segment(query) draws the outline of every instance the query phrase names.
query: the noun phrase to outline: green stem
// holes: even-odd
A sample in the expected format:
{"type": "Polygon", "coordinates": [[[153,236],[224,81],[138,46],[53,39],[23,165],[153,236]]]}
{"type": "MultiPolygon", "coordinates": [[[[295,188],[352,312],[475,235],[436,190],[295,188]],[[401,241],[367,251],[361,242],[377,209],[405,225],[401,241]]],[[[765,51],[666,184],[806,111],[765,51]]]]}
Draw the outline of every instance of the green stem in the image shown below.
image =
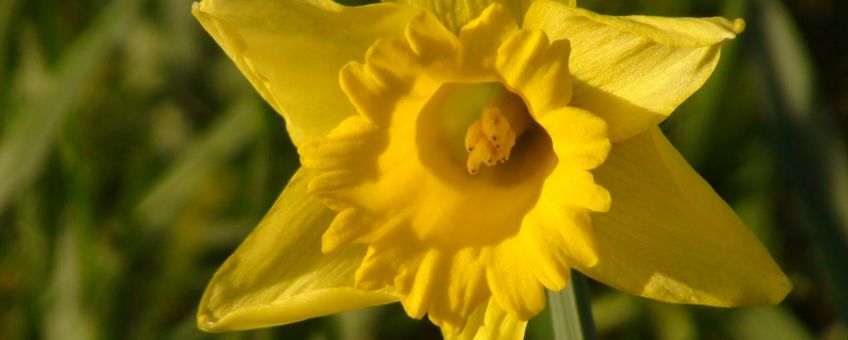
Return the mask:
{"type": "Polygon", "coordinates": [[[573,270],[569,286],[561,291],[557,292],[548,291],[548,303],[552,320],[554,337],[555,340],[574,340],[579,339],[590,340],[595,339],[594,325],[591,313],[591,309],[586,288],[586,282],[583,275],[573,270]]]}

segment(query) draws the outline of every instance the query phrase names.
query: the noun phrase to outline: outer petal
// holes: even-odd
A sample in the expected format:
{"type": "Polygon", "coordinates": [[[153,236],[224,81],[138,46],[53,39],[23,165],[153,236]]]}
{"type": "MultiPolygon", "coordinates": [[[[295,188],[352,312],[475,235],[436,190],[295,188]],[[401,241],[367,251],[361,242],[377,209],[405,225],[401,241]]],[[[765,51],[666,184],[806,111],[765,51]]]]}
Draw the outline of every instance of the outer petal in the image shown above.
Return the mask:
{"type": "Polygon", "coordinates": [[[274,107],[286,120],[289,131],[295,144],[307,137],[327,133],[343,118],[357,113],[338,86],[338,72],[343,65],[353,60],[362,60],[368,47],[378,38],[401,36],[408,21],[419,11],[408,6],[385,4],[357,7],[345,7],[328,0],[205,0],[193,6],[193,13],[268,103],[274,107]]]}
{"type": "Polygon", "coordinates": [[[731,22],[722,18],[668,18],[637,16],[625,17],[604,16],[549,0],[540,0],[533,3],[525,17],[524,28],[544,30],[552,40],[567,39],[571,41],[570,69],[574,84],[572,105],[585,109],[604,118],[609,126],[610,139],[614,142],[625,140],[664,120],[672,111],[702,85],[713,71],[718,61],[722,45],[744,29],[742,20],[731,22]]]}
{"type": "Polygon", "coordinates": [[[523,339],[527,323],[524,321],[520,321],[505,311],[492,299],[486,304],[482,304],[470,317],[462,333],[454,334],[443,332],[444,338],[448,340],[489,340],[487,339],[518,340],[523,339]]]}
{"type": "Polygon", "coordinates": [[[791,284],[765,249],[734,212],[686,162],[655,126],[643,133],[624,142],[615,144],[605,163],[595,171],[596,181],[612,193],[612,205],[609,213],[592,214],[598,260],[595,267],[575,259],[577,269],[598,280],[626,292],[670,302],[725,306],[774,304],[782,300],[791,288],[791,284]]]}
{"type": "Polygon", "coordinates": [[[396,297],[385,291],[368,292],[353,288],[354,282],[354,273],[365,253],[365,247],[353,246],[341,248],[329,254],[321,254],[321,236],[335,214],[305,192],[312,174],[302,168],[293,178],[271,210],[259,225],[227,260],[213,277],[202,299],[198,314],[198,327],[211,332],[265,327],[295,322],[314,317],[396,301],[396,297]]]}
{"type": "MultiPolygon", "coordinates": [[[[440,22],[453,32],[458,32],[461,27],[473,19],[479,16],[487,6],[493,3],[502,3],[507,5],[512,13],[513,17],[520,23],[530,5],[534,0],[383,0],[383,2],[391,2],[404,3],[421,8],[433,13],[438,17],[440,22]]],[[[559,2],[571,6],[576,6],[576,0],[556,0],[559,2]]]]}

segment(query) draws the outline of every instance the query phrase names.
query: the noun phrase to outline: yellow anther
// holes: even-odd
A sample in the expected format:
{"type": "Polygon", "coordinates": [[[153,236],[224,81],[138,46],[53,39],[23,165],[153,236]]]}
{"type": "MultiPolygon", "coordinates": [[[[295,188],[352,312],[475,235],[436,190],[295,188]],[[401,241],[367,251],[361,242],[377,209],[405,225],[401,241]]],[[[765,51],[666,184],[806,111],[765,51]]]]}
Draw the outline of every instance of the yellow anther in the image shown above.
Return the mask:
{"type": "Polygon", "coordinates": [[[496,106],[491,106],[483,109],[482,116],[467,129],[465,140],[465,146],[469,153],[467,164],[468,172],[475,175],[479,170],[481,163],[491,167],[499,162],[503,163],[509,160],[510,152],[515,144],[516,138],[516,134],[506,116],[504,116],[500,108],[496,106]]]}

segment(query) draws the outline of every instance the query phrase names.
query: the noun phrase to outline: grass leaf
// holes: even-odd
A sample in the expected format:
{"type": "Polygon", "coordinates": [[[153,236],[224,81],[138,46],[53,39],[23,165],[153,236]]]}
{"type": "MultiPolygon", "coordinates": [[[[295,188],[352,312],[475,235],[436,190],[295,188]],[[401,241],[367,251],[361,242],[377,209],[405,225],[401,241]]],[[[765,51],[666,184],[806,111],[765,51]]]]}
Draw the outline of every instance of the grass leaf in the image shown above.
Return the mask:
{"type": "Polygon", "coordinates": [[[15,111],[0,140],[0,171],[3,175],[0,179],[0,212],[15,194],[26,189],[43,169],[42,165],[55,144],[56,138],[64,122],[74,107],[75,101],[82,93],[88,83],[115,45],[134,23],[141,0],[116,0],[108,5],[88,28],[77,38],[60,58],[55,68],[52,79],[41,93],[30,98],[15,111]]]}

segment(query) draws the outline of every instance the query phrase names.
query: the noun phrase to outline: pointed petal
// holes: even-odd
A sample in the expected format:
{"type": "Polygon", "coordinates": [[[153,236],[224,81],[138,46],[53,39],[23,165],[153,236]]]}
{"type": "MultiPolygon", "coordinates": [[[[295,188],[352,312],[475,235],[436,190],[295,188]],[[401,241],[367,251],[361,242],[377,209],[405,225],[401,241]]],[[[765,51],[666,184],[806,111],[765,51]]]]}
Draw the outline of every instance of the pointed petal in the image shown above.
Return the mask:
{"type": "Polygon", "coordinates": [[[193,13],[268,103],[286,119],[288,129],[295,144],[308,137],[328,133],[341,119],[357,113],[338,86],[338,74],[342,66],[353,60],[362,60],[368,48],[377,38],[402,36],[406,23],[419,11],[408,6],[385,4],[357,7],[345,7],[328,0],[295,0],[281,1],[259,0],[205,0],[193,6],[193,13]]]}
{"type": "Polygon", "coordinates": [[[478,307],[470,317],[462,333],[454,334],[443,332],[443,335],[446,340],[484,340],[490,339],[519,340],[523,340],[527,322],[518,320],[501,308],[497,304],[492,298],[487,302],[478,307]]]}
{"type": "Polygon", "coordinates": [[[703,85],[714,69],[719,57],[721,46],[743,30],[745,24],[740,20],[732,22],[722,18],[668,18],[639,16],[623,17],[605,16],[547,0],[533,2],[525,17],[524,28],[544,30],[552,40],[567,39],[571,42],[570,69],[574,85],[571,105],[585,109],[605,119],[609,126],[610,139],[614,142],[625,140],[664,120],[677,106],[703,85]]]}
{"type": "Polygon", "coordinates": [[[593,214],[592,218],[598,262],[594,267],[575,258],[576,268],[597,280],[629,293],[671,302],[723,306],[774,304],[782,300],[791,288],[791,284],[762,245],[733,211],[685,161],[655,126],[642,134],[614,146],[605,163],[595,171],[596,181],[612,193],[612,206],[608,213],[593,214]]]}
{"type": "Polygon", "coordinates": [[[302,168],[293,178],[264,219],[215,274],[205,292],[200,305],[198,315],[198,327],[204,330],[213,332],[254,328],[285,324],[324,315],[396,301],[394,296],[385,291],[367,292],[354,288],[354,273],[365,253],[365,247],[353,246],[341,248],[329,254],[321,254],[321,236],[335,214],[306,193],[307,185],[313,174],[302,168]]]}
{"type": "MultiPolygon", "coordinates": [[[[424,9],[435,14],[445,27],[454,32],[458,32],[462,26],[480,15],[486,7],[493,3],[503,3],[507,6],[515,19],[520,23],[525,13],[530,5],[534,0],[383,0],[383,2],[394,2],[407,4],[424,9]]],[[[569,6],[576,6],[576,0],[556,0],[559,2],[569,6]]]]}

